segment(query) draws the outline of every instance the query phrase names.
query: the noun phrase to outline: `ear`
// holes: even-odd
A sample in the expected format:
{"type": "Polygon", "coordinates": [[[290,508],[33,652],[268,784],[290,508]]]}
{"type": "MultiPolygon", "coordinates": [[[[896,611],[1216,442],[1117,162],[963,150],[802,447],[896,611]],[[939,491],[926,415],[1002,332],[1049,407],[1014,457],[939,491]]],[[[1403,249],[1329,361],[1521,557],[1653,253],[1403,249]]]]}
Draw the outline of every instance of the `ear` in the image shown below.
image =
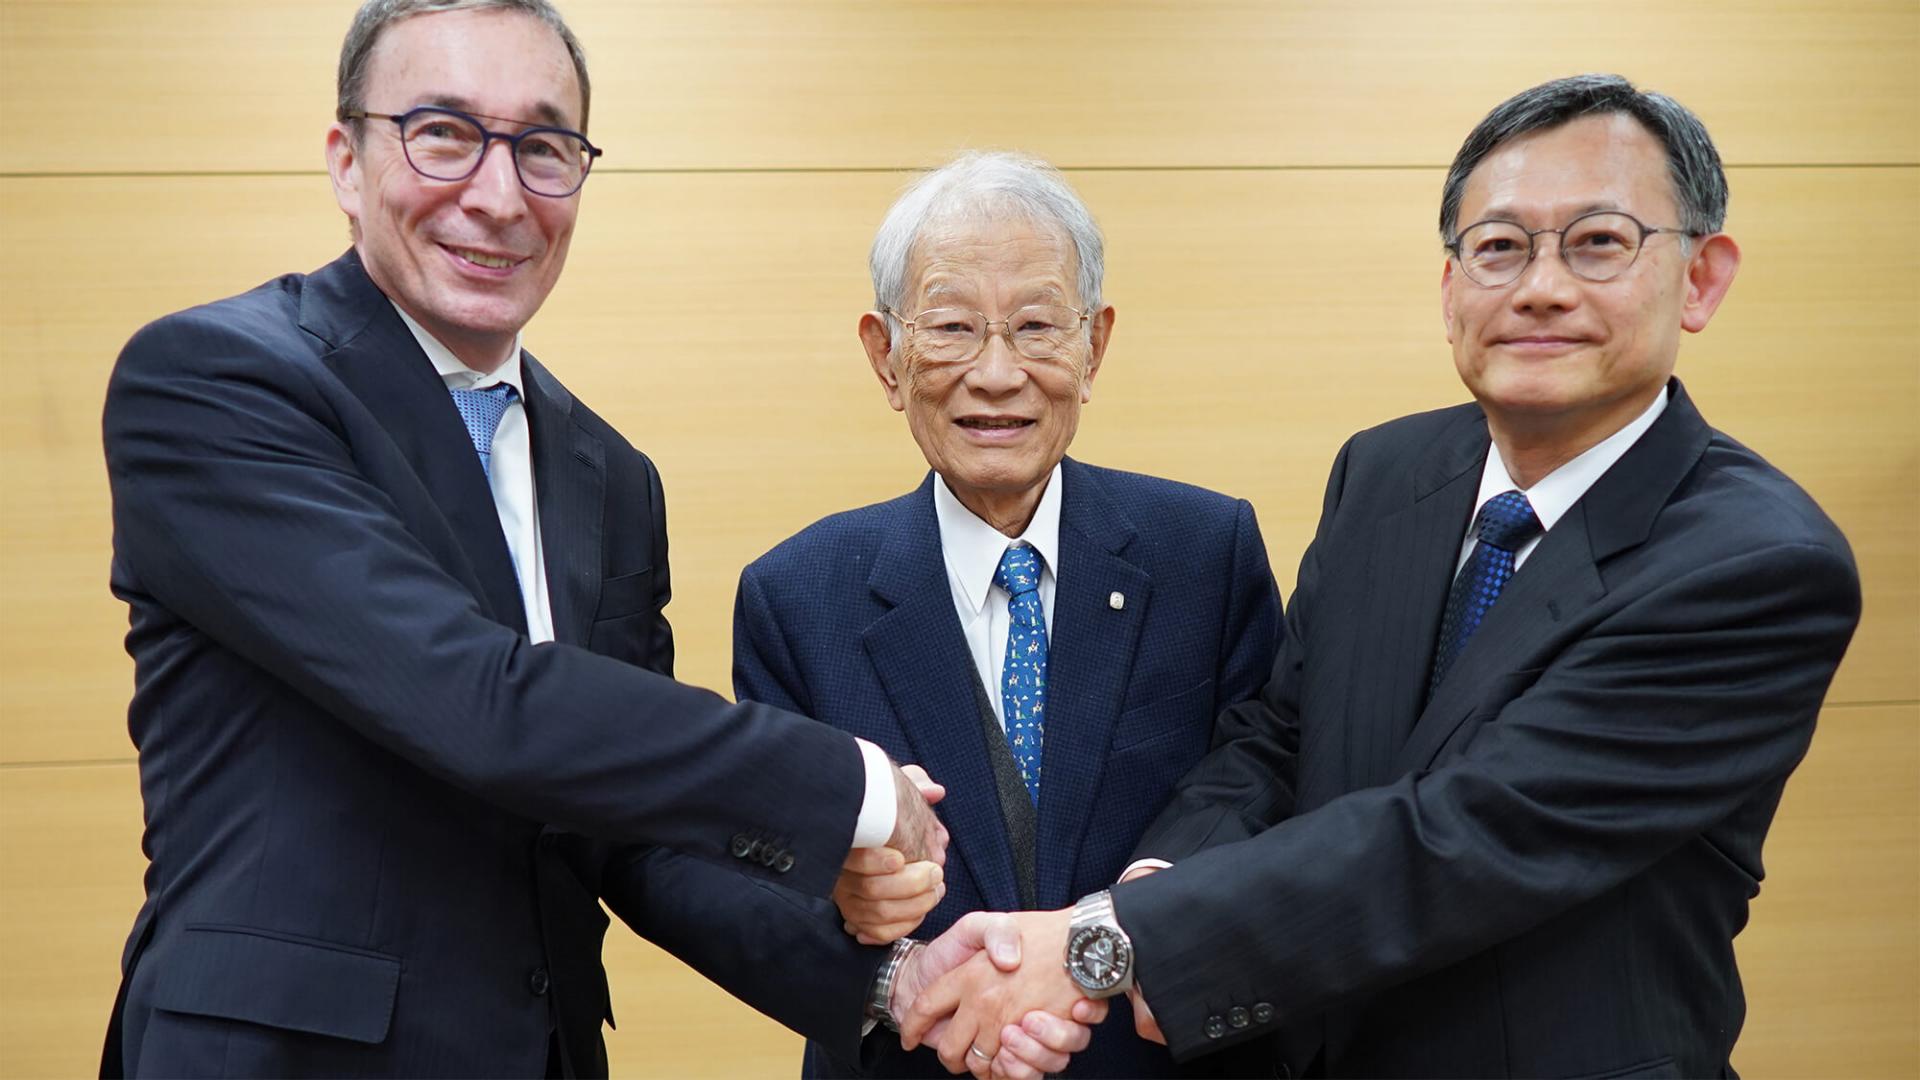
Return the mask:
{"type": "Polygon", "coordinates": [[[861,316],[858,325],[858,334],[871,366],[885,393],[889,404],[895,411],[904,411],[907,402],[901,386],[899,373],[894,366],[887,318],[878,311],[869,311],[861,316]]]}
{"type": "Polygon", "coordinates": [[[1090,353],[1082,381],[1080,396],[1083,404],[1091,402],[1093,382],[1101,367],[1115,320],[1115,308],[1111,305],[1107,305],[1090,318],[1090,353]]]}
{"type": "Polygon", "coordinates": [[[1454,344],[1453,290],[1454,282],[1453,270],[1454,262],[1450,257],[1443,262],[1441,282],[1441,294],[1443,326],[1448,343],[1454,344]]]}
{"type": "Polygon", "coordinates": [[[1687,267],[1686,295],[1682,311],[1681,326],[1690,333],[1697,333],[1704,330],[1728,291],[1737,273],[1740,260],[1739,248],[1732,238],[1723,233],[1716,233],[1701,240],[1687,267]]]}
{"type": "Polygon", "coordinates": [[[336,122],[329,128],[326,139],[326,154],[330,181],[338,204],[344,213],[357,224],[360,213],[360,173],[356,166],[358,162],[357,148],[352,134],[342,122],[336,122]]]}

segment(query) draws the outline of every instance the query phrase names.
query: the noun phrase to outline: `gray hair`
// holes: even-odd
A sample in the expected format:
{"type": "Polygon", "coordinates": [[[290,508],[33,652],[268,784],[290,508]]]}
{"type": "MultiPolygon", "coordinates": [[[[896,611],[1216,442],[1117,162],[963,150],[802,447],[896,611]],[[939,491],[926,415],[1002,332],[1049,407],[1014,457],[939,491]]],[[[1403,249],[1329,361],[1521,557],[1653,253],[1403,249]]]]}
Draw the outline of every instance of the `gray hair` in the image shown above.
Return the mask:
{"type": "MultiPolygon", "coordinates": [[[[1081,199],[1058,170],[1037,157],[1005,151],[969,151],[913,182],[892,205],[873,240],[869,262],[877,307],[888,313],[897,312],[907,298],[909,265],[919,236],[930,222],[955,217],[1016,217],[1035,224],[1058,228],[1073,244],[1079,264],[1076,283],[1082,304],[1092,311],[1100,308],[1104,267],[1104,243],[1100,229],[1081,199]]],[[[901,324],[889,314],[888,322],[897,347],[901,324]]]]}
{"type": "Polygon", "coordinates": [[[366,0],[356,15],[342,44],[337,77],[337,118],[346,123],[346,113],[365,109],[364,93],[371,55],[380,35],[390,24],[418,15],[451,11],[497,9],[518,12],[540,20],[558,35],[568,51],[576,73],[581,95],[580,130],[586,132],[591,89],[584,52],[580,43],[549,0],[366,0]]]}
{"type": "Polygon", "coordinates": [[[1690,111],[1666,95],[1639,90],[1621,75],[1587,74],[1550,81],[1517,94],[1493,109],[1470,133],[1454,159],[1444,183],[1439,223],[1443,243],[1452,244],[1467,178],[1488,154],[1504,143],[1530,132],[1555,127],[1589,115],[1628,114],[1663,144],[1683,230],[1703,236],[1717,232],[1723,227],[1729,194],[1721,159],[1703,123],[1690,111]]]}

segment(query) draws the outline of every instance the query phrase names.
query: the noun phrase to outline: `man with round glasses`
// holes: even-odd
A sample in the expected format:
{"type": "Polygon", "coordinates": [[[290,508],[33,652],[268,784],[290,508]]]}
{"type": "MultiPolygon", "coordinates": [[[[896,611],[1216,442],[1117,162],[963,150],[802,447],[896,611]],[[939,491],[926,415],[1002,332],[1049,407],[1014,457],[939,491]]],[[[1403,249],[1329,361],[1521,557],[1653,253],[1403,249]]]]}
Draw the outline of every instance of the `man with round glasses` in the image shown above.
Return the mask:
{"type": "MultiPolygon", "coordinates": [[[[870,249],[876,308],[859,319],[859,339],[890,408],[902,413],[931,470],[910,494],[818,521],[744,570],[735,611],[735,685],[739,697],[804,711],[925,766],[947,789],[939,808],[953,839],[945,869],[885,850],[854,852],[833,898],[861,941],[889,942],[916,928],[929,939],[971,911],[1058,907],[1117,879],[1133,845],[1183,773],[1208,750],[1214,715],[1253,694],[1275,656],[1282,628],[1277,591],[1250,504],[1184,484],[1087,465],[1066,456],[1107,351],[1116,312],[1103,298],[1104,240],[1086,207],[1059,173],[1039,160],[1011,153],[969,153],[917,180],[890,209],[870,249]]],[[[891,1033],[877,1030],[856,1053],[815,1040],[807,1046],[806,1075],[936,1076],[984,1058],[904,1051],[891,1033]]],[[[1138,1041],[1116,1015],[1071,1062],[1070,1075],[1141,1077],[1173,1073],[1165,1049],[1138,1041]]],[[[1069,1062],[1042,1040],[1058,1020],[1034,1015],[1013,1036],[1003,1066],[1015,1076],[1056,1071],[1069,1062]]],[[[905,994],[872,1002],[876,1018],[895,1018],[912,997],[905,994]]],[[[921,946],[900,939],[890,967],[909,963],[921,946]]],[[[1047,1004],[1064,1017],[1078,993],[1047,1004]]],[[[1050,966],[1054,956],[1026,954],[1026,963],[1050,966]]]]}
{"type": "Polygon", "coordinates": [[[1859,581],[1847,542],[1805,492],[1751,451],[1709,427],[1673,374],[1681,333],[1703,331],[1732,283],[1740,253],[1725,233],[1726,179],[1705,127],[1677,102],[1598,74],[1545,83],[1498,105],[1467,138],[1443,185],[1441,310],[1457,368],[1475,403],[1391,421],[1352,437],[1335,460],[1317,533],[1302,561],[1281,655],[1257,703],[1222,714],[1213,751],[1187,776],[1134,855],[1162,866],[1065,911],[1019,914],[1027,962],[1008,976],[971,964],[917,996],[902,1035],[932,1038],[945,1054],[996,1053],[1004,1016],[1072,992],[1133,995],[1136,1025],[1184,1060],[1272,1037],[1272,1076],[1728,1076],[1745,1006],[1732,947],[1762,876],[1761,845],[1788,776],[1806,751],[1822,700],[1859,617],[1859,581]]]}
{"type": "MultiPolygon", "coordinates": [[[[609,1017],[599,901],[722,982],[754,976],[737,949],[793,909],[751,878],[826,897],[852,845],[890,845],[937,864],[945,837],[918,785],[874,747],[811,720],[673,683],[664,505],[655,468],[521,347],[520,335],[561,274],[595,149],[585,136],[590,85],[579,44],[546,0],[368,0],[342,45],[337,120],[326,137],[329,174],[354,242],[332,265],[152,323],[125,347],[110,382],[103,424],[114,510],[113,590],[129,604],[136,688],[129,712],[145,804],[146,900],[128,941],[102,1069],[108,1075],[605,1075],[601,1023],[609,1017]]],[[[849,949],[806,972],[816,982],[760,1004],[805,1033],[858,1035],[860,1002],[883,951],[849,949]],[[849,987],[843,1009],[815,987],[837,980],[849,987]]]]}

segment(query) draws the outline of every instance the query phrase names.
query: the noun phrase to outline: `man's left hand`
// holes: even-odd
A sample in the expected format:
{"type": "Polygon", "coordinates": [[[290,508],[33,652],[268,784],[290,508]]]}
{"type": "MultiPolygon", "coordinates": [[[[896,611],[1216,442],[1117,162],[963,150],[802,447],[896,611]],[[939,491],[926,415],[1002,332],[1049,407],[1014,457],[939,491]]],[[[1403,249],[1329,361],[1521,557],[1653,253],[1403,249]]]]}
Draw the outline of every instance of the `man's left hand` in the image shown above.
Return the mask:
{"type": "Polygon", "coordinates": [[[1088,1026],[1105,1018],[1107,1002],[1087,1000],[1066,973],[1062,962],[1073,910],[1065,909],[1049,912],[1022,912],[1009,915],[1020,929],[1022,955],[1029,960],[1012,973],[999,971],[986,956],[976,956],[947,974],[917,996],[902,1022],[901,1044],[909,1049],[931,1039],[944,1066],[954,1073],[966,1071],[983,1080],[993,1076],[1025,1076],[1030,1074],[1015,1053],[1001,1054],[1003,1036],[1008,1037],[1008,1051],[1018,1050],[1021,1035],[1007,1029],[1018,1028],[1029,1038],[1034,1029],[1022,1026],[1032,1012],[1043,1012],[1088,1026]],[[932,1030],[941,1019],[946,1019],[943,1032],[932,1030]]]}

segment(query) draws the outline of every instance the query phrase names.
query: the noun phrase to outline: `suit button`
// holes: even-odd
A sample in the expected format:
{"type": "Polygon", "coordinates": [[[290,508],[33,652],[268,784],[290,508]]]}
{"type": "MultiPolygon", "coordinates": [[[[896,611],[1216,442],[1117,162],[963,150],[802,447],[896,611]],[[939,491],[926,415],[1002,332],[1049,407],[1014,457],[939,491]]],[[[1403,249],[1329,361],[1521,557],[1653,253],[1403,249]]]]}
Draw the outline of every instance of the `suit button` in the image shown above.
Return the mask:
{"type": "Polygon", "coordinates": [[[765,847],[760,856],[759,860],[763,866],[772,867],[784,852],[778,850],[770,844],[765,847]]]}
{"type": "Polygon", "coordinates": [[[529,990],[536,996],[544,996],[550,988],[550,978],[548,972],[542,968],[537,968],[531,972],[528,981],[529,990]]]}
{"type": "Polygon", "coordinates": [[[1228,1021],[1233,1028],[1240,1029],[1247,1027],[1250,1022],[1250,1016],[1248,1010],[1243,1007],[1233,1007],[1228,1014],[1228,1021]]]}
{"type": "Polygon", "coordinates": [[[1221,1038],[1226,1032],[1226,1025],[1222,1017],[1218,1015],[1208,1016],[1205,1026],[1205,1032],[1208,1038],[1213,1039],[1221,1038]]]}
{"type": "Polygon", "coordinates": [[[750,849],[751,843],[747,836],[743,834],[735,834],[731,841],[730,852],[735,858],[746,858],[750,849]]]}
{"type": "Polygon", "coordinates": [[[789,852],[783,852],[775,863],[774,868],[777,872],[783,874],[789,872],[795,864],[794,856],[789,852]]]}
{"type": "Polygon", "coordinates": [[[1275,1015],[1273,1007],[1269,1003],[1261,1002],[1255,1005],[1252,1011],[1252,1017],[1255,1023],[1264,1025],[1272,1022],[1275,1015]]]}

